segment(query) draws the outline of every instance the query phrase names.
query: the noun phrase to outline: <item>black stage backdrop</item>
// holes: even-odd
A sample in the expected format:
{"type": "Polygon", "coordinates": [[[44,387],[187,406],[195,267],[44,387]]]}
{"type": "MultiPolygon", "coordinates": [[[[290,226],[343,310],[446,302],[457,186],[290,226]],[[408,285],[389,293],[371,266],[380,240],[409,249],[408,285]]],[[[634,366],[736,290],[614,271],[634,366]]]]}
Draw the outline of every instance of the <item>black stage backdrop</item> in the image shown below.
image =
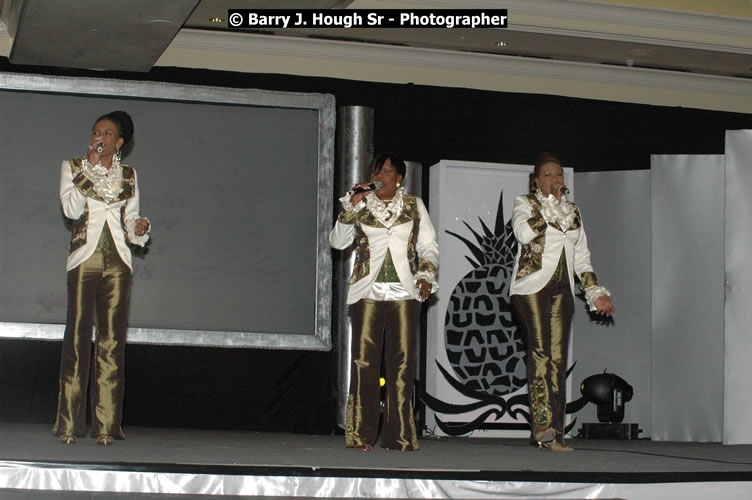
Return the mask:
{"type": "MultiPolygon", "coordinates": [[[[174,83],[334,94],[338,106],[359,105],[375,108],[375,151],[390,150],[427,167],[442,159],[531,164],[540,150],[556,151],[575,172],[650,169],[650,154],[724,154],[724,130],[752,128],[752,114],[745,114],[611,102],[531,94],[505,93],[418,85],[369,83],[338,79],[254,74],[174,68],[156,68],[147,73],[97,72],[11,65],[6,58],[0,58],[0,71],[22,73],[168,82],[174,83]]],[[[336,357],[330,352],[179,347],[128,345],[124,425],[328,433],[335,430],[336,357]]],[[[0,421],[53,423],[56,405],[60,342],[0,339],[0,421]]]]}

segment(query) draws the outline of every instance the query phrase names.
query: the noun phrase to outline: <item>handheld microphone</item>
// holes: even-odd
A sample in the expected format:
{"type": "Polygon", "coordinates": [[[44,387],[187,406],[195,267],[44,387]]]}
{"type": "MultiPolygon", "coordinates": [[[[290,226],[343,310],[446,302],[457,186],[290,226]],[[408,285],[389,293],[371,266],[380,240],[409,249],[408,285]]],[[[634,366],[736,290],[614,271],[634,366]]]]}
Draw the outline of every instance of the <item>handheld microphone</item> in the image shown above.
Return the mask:
{"type": "Polygon", "coordinates": [[[371,183],[366,187],[358,187],[353,190],[353,194],[365,192],[380,189],[383,185],[383,183],[379,181],[375,181],[371,183]]]}
{"type": "Polygon", "coordinates": [[[560,191],[563,194],[569,194],[570,192],[570,190],[566,187],[562,187],[560,191]]]}
{"type": "Polygon", "coordinates": [[[96,145],[96,150],[98,153],[102,153],[103,151],[103,145],[104,144],[100,143],[96,145]]]}

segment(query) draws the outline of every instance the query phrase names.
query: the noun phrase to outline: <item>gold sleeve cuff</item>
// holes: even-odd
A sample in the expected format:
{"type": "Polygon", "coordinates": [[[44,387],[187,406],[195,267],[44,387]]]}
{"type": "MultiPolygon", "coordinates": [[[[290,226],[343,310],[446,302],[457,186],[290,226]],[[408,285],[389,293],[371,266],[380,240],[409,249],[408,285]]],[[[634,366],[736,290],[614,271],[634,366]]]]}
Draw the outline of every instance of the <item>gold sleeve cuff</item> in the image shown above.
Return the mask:
{"type": "Polygon", "coordinates": [[[579,289],[584,290],[593,286],[599,286],[595,273],[591,272],[583,272],[580,276],[580,280],[579,289]]]}
{"type": "Polygon", "coordinates": [[[424,259],[420,259],[418,268],[418,272],[421,272],[433,274],[435,277],[437,274],[437,269],[436,265],[432,262],[428,260],[424,259]]]}
{"type": "Polygon", "coordinates": [[[413,276],[417,287],[417,281],[423,279],[431,285],[431,293],[435,293],[439,289],[438,280],[438,274],[436,265],[432,262],[424,259],[419,260],[418,272],[413,276]]]}
{"type": "Polygon", "coordinates": [[[358,216],[358,212],[353,211],[344,210],[339,213],[337,221],[343,224],[353,224],[357,220],[358,216]]]}
{"type": "Polygon", "coordinates": [[[365,203],[362,199],[357,205],[353,206],[350,204],[351,193],[347,193],[339,199],[343,209],[339,214],[337,218],[338,222],[345,224],[352,224],[357,220],[358,216],[366,207],[365,203]]]}

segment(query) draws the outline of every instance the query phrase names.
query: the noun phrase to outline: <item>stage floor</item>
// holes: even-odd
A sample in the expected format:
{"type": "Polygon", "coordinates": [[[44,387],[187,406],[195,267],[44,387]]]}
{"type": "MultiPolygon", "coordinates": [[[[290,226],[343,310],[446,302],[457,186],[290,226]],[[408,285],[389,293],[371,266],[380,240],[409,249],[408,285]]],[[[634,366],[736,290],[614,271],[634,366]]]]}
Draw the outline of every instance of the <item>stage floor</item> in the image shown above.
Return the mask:
{"type": "MultiPolygon", "coordinates": [[[[407,480],[527,483],[630,483],[634,484],[669,483],[718,483],[733,482],[746,488],[752,499],[752,445],[726,446],[716,443],[655,442],[644,440],[594,440],[572,439],[567,442],[577,450],[570,453],[542,452],[522,439],[449,438],[421,439],[419,452],[397,452],[376,448],[368,453],[344,448],[343,436],[318,436],[295,434],[148,428],[125,428],[127,439],[108,447],[97,446],[93,438],[81,438],[76,445],[63,445],[51,434],[49,425],[9,423],[0,423],[0,490],[10,494],[11,489],[69,490],[72,476],[94,472],[119,473],[142,474],[180,477],[208,477],[373,478],[379,480],[407,480]],[[65,471],[65,480],[49,478],[51,470],[65,471]],[[31,472],[40,474],[40,479],[27,479],[31,472]],[[19,476],[27,481],[19,486],[19,476]]],[[[111,491],[125,491],[121,485],[111,491]]],[[[163,494],[177,493],[169,488],[163,494]]],[[[229,488],[218,493],[231,494],[229,488]]],[[[280,497],[280,491],[269,496],[280,497]]],[[[214,495],[218,491],[203,491],[214,495]]]]}

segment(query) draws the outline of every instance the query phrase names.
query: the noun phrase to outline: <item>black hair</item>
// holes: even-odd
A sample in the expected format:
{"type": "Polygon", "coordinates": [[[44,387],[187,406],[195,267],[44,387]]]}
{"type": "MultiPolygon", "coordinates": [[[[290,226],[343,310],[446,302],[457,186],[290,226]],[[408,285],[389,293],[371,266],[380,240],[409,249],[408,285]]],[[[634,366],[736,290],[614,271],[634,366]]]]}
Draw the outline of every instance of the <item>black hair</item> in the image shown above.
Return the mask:
{"type": "Polygon", "coordinates": [[[120,138],[124,141],[123,146],[127,145],[132,139],[134,132],[134,127],[133,122],[129,114],[123,111],[113,111],[98,118],[94,123],[94,125],[102,120],[109,120],[113,122],[117,125],[120,138]]]}
{"type": "Polygon", "coordinates": [[[400,157],[393,153],[389,152],[383,152],[374,157],[369,166],[369,170],[371,174],[378,174],[382,169],[388,159],[392,165],[403,178],[405,177],[407,168],[405,162],[400,157]]]}

